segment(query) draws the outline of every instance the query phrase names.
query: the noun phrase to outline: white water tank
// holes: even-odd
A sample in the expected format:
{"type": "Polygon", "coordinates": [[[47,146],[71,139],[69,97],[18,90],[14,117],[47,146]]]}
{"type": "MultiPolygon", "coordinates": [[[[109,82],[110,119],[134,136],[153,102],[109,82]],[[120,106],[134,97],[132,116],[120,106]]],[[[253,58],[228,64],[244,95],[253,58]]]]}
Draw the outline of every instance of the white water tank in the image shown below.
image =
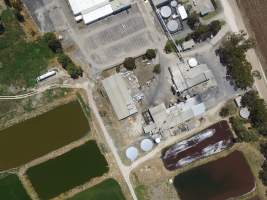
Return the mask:
{"type": "Polygon", "coordinates": [[[189,60],[188,58],[188,63],[191,68],[192,66],[192,68],[197,66],[198,64],[197,60],[195,59],[197,58],[190,58],[189,60]]]}
{"type": "Polygon", "coordinates": [[[168,6],[164,6],[160,9],[160,13],[163,18],[169,18],[171,16],[172,12],[170,7],[168,6]]]}
{"type": "Polygon", "coordinates": [[[141,141],[140,146],[141,149],[146,152],[150,151],[153,147],[153,142],[149,139],[145,139],[141,141]]]}
{"type": "Polygon", "coordinates": [[[136,159],[138,156],[138,152],[137,148],[136,148],[132,146],[130,147],[126,150],[126,156],[128,159],[132,161],[136,160],[136,159]]]}
{"type": "Polygon", "coordinates": [[[175,20],[171,20],[167,23],[167,27],[170,32],[174,32],[178,31],[179,25],[177,21],[175,20]]]}
{"type": "Polygon", "coordinates": [[[176,0],[172,0],[170,4],[172,8],[173,7],[177,7],[178,5],[178,4],[176,0]]]}

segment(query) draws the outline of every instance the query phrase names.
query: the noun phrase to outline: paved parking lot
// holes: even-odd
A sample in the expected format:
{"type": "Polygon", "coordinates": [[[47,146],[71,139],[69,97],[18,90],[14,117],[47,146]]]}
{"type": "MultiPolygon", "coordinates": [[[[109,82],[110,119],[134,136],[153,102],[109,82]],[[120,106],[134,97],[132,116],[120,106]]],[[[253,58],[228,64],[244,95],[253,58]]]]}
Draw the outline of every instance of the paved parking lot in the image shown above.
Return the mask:
{"type": "Polygon", "coordinates": [[[125,57],[133,56],[138,56],[144,53],[149,48],[156,48],[166,42],[159,39],[159,30],[154,23],[153,18],[149,22],[147,15],[149,14],[143,10],[145,6],[143,2],[133,4],[129,10],[113,15],[89,25],[84,25],[83,22],[78,24],[76,23],[69,7],[65,0],[23,0],[41,31],[46,32],[51,31],[55,31],[64,36],[64,41],[66,45],[74,45],[76,48],[76,52],[72,56],[78,55],[76,60],[83,58],[87,66],[91,66],[92,72],[98,73],[103,70],[121,63],[125,57]]]}

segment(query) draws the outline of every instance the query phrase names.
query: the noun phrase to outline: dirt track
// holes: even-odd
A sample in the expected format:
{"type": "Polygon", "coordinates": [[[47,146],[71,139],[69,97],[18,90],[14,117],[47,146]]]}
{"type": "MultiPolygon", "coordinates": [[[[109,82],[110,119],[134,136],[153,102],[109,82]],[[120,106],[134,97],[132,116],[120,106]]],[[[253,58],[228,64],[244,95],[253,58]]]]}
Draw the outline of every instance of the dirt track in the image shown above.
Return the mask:
{"type": "Polygon", "coordinates": [[[250,35],[254,37],[257,43],[258,53],[259,56],[264,68],[265,74],[267,74],[267,39],[266,34],[267,36],[267,11],[266,13],[267,7],[267,1],[265,0],[237,0],[237,3],[243,16],[244,21],[247,27],[250,34],[250,35]]]}

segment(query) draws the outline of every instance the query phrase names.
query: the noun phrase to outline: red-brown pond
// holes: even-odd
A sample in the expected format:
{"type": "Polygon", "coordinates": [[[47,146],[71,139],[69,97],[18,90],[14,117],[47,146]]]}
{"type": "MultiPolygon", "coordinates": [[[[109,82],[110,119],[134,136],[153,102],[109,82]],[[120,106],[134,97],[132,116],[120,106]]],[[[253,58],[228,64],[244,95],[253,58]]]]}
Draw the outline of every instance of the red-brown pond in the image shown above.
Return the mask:
{"type": "Polygon", "coordinates": [[[232,133],[228,124],[227,121],[222,121],[213,125],[193,136],[187,139],[177,143],[163,150],[162,157],[163,162],[165,167],[169,170],[174,170],[199,159],[209,156],[222,151],[227,148],[233,145],[233,138],[232,133]]]}
{"type": "Polygon", "coordinates": [[[247,162],[242,153],[238,151],[235,151],[226,157],[217,160],[190,170],[178,175],[174,179],[174,185],[179,195],[182,200],[216,200],[235,199],[240,196],[250,192],[254,189],[255,185],[255,181],[253,175],[247,162]]]}

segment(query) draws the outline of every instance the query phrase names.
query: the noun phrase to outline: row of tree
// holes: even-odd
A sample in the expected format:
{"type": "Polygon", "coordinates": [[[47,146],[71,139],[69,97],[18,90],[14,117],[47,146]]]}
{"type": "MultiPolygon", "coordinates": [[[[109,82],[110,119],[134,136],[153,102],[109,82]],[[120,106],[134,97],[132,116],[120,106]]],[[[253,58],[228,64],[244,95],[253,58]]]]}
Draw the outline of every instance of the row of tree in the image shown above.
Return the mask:
{"type": "Polygon", "coordinates": [[[262,182],[266,187],[267,185],[267,143],[263,143],[265,144],[262,144],[260,149],[265,159],[263,165],[262,163],[262,168],[260,172],[259,173],[259,177],[262,181],[262,182]]]}
{"type": "Polygon", "coordinates": [[[222,26],[222,22],[218,20],[215,20],[210,23],[211,24],[205,25],[200,22],[199,16],[200,15],[195,12],[192,12],[188,18],[187,23],[190,28],[195,32],[192,33],[187,35],[186,40],[188,40],[192,38],[195,42],[199,42],[204,41],[211,37],[216,35],[220,30],[222,26]]]}
{"type": "Polygon", "coordinates": [[[24,22],[25,20],[23,15],[22,14],[23,5],[21,0],[4,0],[5,4],[9,7],[14,9],[14,13],[19,22],[24,22]]]}
{"type": "Polygon", "coordinates": [[[241,99],[242,106],[246,107],[249,109],[250,113],[249,119],[252,125],[252,127],[256,129],[259,133],[263,135],[267,135],[267,110],[266,105],[263,99],[261,99],[256,91],[252,90],[243,95],[242,100],[241,99]]]}
{"type": "Polygon", "coordinates": [[[187,35],[186,40],[192,39],[196,42],[201,42],[207,40],[207,39],[212,37],[216,35],[220,30],[222,26],[222,22],[218,20],[215,20],[208,24],[209,25],[200,24],[197,26],[194,25],[195,29],[194,30],[193,28],[194,32],[187,35]]]}
{"type": "Polygon", "coordinates": [[[73,62],[69,56],[64,53],[61,43],[56,37],[54,33],[46,33],[43,37],[48,46],[54,53],[58,55],[58,61],[61,65],[68,73],[71,77],[71,78],[76,79],[83,75],[83,70],[73,62]]]}
{"type": "Polygon", "coordinates": [[[246,34],[242,32],[237,34],[232,34],[224,41],[220,47],[216,52],[219,56],[220,57],[220,61],[227,69],[227,76],[231,82],[236,88],[245,89],[249,88],[253,85],[254,79],[253,81],[252,71],[251,73],[252,68],[251,64],[247,61],[245,53],[251,48],[254,46],[254,41],[250,39],[246,39],[246,34]]]}

